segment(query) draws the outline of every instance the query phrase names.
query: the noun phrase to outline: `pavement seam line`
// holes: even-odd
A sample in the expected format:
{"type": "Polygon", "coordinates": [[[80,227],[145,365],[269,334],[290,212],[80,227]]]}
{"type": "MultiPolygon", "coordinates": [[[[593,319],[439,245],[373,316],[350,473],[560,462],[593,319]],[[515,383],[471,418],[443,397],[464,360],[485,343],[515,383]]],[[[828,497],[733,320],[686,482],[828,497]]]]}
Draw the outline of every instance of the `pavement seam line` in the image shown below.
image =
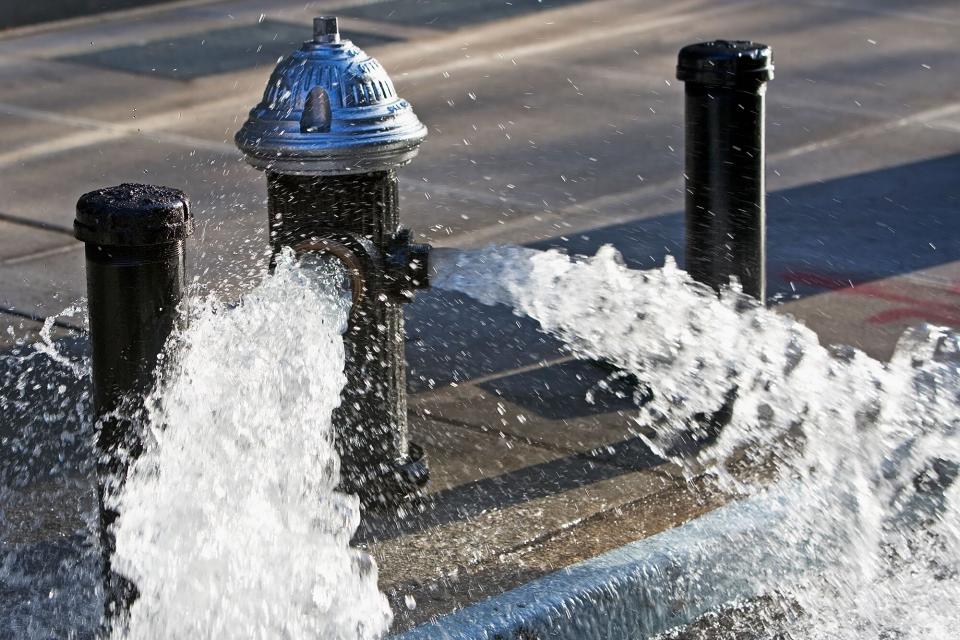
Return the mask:
{"type": "MultiPolygon", "coordinates": [[[[501,556],[523,552],[526,547],[536,545],[541,546],[561,536],[572,532],[574,528],[604,520],[611,516],[620,517],[616,512],[620,510],[634,509],[647,503],[656,503],[665,496],[674,497],[678,490],[685,491],[690,483],[682,483],[672,476],[664,476],[665,482],[673,485],[656,490],[652,493],[627,500],[621,504],[609,505],[609,507],[584,516],[566,526],[546,532],[533,539],[529,544],[518,544],[514,548],[503,551],[501,556]]],[[[661,531],[681,525],[699,516],[695,516],[679,521],[674,521],[673,525],[661,531]]],[[[656,535],[658,531],[639,539],[643,539],[656,535]]],[[[735,496],[729,496],[728,500],[736,500],[735,496]]],[[[646,470],[633,472],[640,473],[646,470]]]]}
{"type": "MultiPolygon", "coordinates": [[[[431,421],[467,430],[485,436],[493,435],[503,440],[579,459],[587,462],[616,468],[628,472],[654,471],[668,479],[674,479],[672,475],[660,469],[663,465],[673,464],[668,459],[655,467],[648,467],[639,469],[628,463],[620,463],[612,459],[602,459],[591,455],[607,446],[615,446],[623,441],[615,442],[602,445],[583,451],[573,448],[521,435],[512,431],[505,431],[494,426],[487,427],[433,413],[427,414],[415,409],[421,416],[431,421]]],[[[636,437],[628,432],[625,441],[636,437]]]]}
{"type": "Polygon", "coordinates": [[[28,262],[38,259],[54,256],[74,251],[84,247],[83,243],[75,242],[67,245],[63,245],[30,253],[0,260],[0,265],[5,266],[11,266],[28,262]]]}
{"type": "Polygon", "coordinates": [[[0,315],[8,315],[44,324],[50,317],[54,318],[52,325],[78,333],[83,333],[84,329],[76,325],[57,319],[57,316],[53,316],[45,317],[31,312],[21,311],[11,307],[0,305],[0,315]]]}
{"type": "MultiPolygon", "coordinates": [[[[805,109],[829,113],[860,116],[886,122],[897,116],[897,114],[861,106],[852,106],[845,104],[831,104],[809,99],[802,96],[775,92],[767,94],[767,110],[772,106],[805,109]]],[[[643,76],[643,72],[633,73],[617,67],[610,68],[588,63],[563,64],[559,62],[544,61],[527,63],[545,69],[588,74],[591,80],[598,78],[615,82],[634,82],[640,77],[656,82],[666,80],[669,87],[674,80],[672,68],[663,67],[671,73],[666,77],[649,74],[643,76]]],[[[960,126],[949,123],[922,123],[926,126],[951,130],[959,130],[960,126]]],[[[912,117],[908,115],[898,117],[912,117]]]]}
{"type": "Polygon", "coordinates": [[[3,212],[0,212],[0,222],[29,227],[45,231],[69,236],[73,237],[74,233],[72,228],[62,226],[39,220],[35,220],[3,212]]]}
{"type": "MultiPolygon", "coordinates": [[[[467,385],[477,385],[497,380],[502,378],[538,370],[544,368],[572,361],[578,359],[571,354],[548,359],[542,359],[534,363],[513,368],[459,381],[452,381],[456,386],[467,385]]],[[[442,386],[419,392],[412,395],[430,397],[434,395],[438,395],[452,387],[452,383],[442,386]]]]}
{"type": "Polygon", "coordinates": [[[88,118],[29,108],[0,102],[0,114],[85,129],[53,140],[48,140],[0,154],[0,168],[22,163],[69,150],[138,135],[159,142],[164,142],[186,147],[239,156],[239,152],[234,145],[181,134],[165,132],[158,130],[181,121],[223,107],[234,105],[241,98],[231,97],[180,110],[164,112],[133,121],[116,124],[88,118]]]}
{"type": "Polygon", "coordinates": [[[907,116],[885,122],[867,126],[820,141],[816,141],[774,154],[768,155],[768,161],[777,161],[791,158],[811,152],[831,148],[849,141],[884,133],[906,126],[925,123],[925,122],[960,114],[960,102],[923,110],[907,116]]]}
{"type": "Polygon", "coordinates": [[[487,427],[433,413],[426,414],[421,411],[416,411],[423,417],[435,422],[464,429],[485,436],[491,436],[514,443],[545,450],[554,453],[563,454],[570,457],[583,457],[592,462],[598,462],[579,451],[522,436],[509,432],[505,432],[495,427],[487,427]]]}

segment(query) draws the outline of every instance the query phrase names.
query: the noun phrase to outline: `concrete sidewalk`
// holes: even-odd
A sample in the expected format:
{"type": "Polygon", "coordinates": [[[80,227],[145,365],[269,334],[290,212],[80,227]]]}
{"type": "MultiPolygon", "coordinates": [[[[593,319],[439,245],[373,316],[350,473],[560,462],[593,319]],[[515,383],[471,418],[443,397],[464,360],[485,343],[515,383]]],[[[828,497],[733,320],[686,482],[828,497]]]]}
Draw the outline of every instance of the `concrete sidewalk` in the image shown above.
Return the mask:
{"type": "MultiPolygon", "coordinates": [[[[682,89],[673,78],[676,52],[685,43],[716,37],[753,38],[774,47],[777,72],[768,92],[770,288],[781,308],[808,323],[828,343],[850,343],[886,359],[904,326],[925,321],[960,327],[960,93],[956,40],[960,8],[948,1],[803,0],[799,2],[605,0],[532,3],[379,1],[272,2],[231,0],[171,6],[0,36],[0,322],[35,332],[38,319],[58,311],[84,295],[83,251],[70,232],[75,202],[84,191],[125,181],[155,182],[185,189],[193,200],[199,229],[190,246],[190,270],[203,287],[235,297],[265,271],[265,185],[262,175],[245,165],[231,143],[234,132],[259,98],[275,60],[306,37],[313,14],[339,13],[343,32],[379,58],[431,131],[418,159],[402,171],[403,219],[437,245],[469,247],[500,241],[589,253],[606,242],[619,247],[630,265],[647,268],[680,251],[682,238],[682,89]]],[[[637,538],[675,525],[712,508],[637,441],[629,400],[614,392],[593,406],[582,400],[607,372],[569,358],[530,322],[449,294],[426,292],[408,310],[411,417],[415,439],[428,447],[433,469],[431,510],[401,525],[371,522],[360,538],[376,555],[401,628],[637,538]]]]}

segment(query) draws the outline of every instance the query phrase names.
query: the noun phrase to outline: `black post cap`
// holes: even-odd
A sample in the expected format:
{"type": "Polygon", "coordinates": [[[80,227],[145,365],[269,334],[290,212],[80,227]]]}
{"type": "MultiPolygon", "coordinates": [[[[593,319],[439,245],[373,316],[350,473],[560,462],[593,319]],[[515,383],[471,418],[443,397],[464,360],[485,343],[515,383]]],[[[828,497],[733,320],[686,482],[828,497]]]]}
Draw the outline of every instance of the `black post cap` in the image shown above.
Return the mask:
{"type": "Polygon", "coordinates": [[[127,183],[86,193],[77,202],[74,230],[76,238],[84,242],[107,246],[139,246],[163,244],[182,240],[191,234],[194,226],[188,199],[185,193],[177,189],[161,186],[127,183]]]}
{"type": "Polygon", "coordinates": [[[677,78],[682,81],[725,87],[740,88],[755,88],[774,77],[774,67],[771,47],[763,44],[740,40],[717,40],[684,46],[678,55],[677,78]]]}

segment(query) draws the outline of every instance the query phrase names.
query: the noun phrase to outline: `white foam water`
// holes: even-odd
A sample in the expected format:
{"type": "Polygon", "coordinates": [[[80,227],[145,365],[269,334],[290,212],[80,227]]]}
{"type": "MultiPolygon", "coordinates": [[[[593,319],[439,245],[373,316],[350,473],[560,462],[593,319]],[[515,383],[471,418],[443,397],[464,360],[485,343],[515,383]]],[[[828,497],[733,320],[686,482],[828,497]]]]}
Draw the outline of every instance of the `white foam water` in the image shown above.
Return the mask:
{"type": "MultiPolygon", "coordinates": [[[[76,342],[53,340],[54,318],[47,319],[36,343],[9,328],[10,347],[0,352],[0,637],[21,640],[86,640],[92,636],[84,631],[97,627],[102,609],[98,552],[93,526],[96,519],[92,474],[92,430],[88,414],[89,401],[84,386],[90,362],[74,348],[68,351],[65,344],[76,347],[76,342]]],[[[70,317],[71,323],[83,324],[85,317],[70,317]]],[[[77,309],[66,309],[61,316],[72,316],[77,309]]]]}
{"type": "Polygon", "coordinates": [[[378,587],[374,561],[348,544],[360,520],[357,498],[338,492],[339,460],[333,445],[331,418],[344,382],[342,333],[346,320],[346,303],[338,297],[338,275],[315,267],[301,270],[289,253],[278,259],[276,271],[235,307],[212,300],[193,304],[187,328],[173,338],[160,384],[148,400],[148,447],[133,464],[122,491],[110,501],[121,514],[115,528],[116,548],[112,568],[135,583],[140,595],[130,608],[128,620],[114,627],[113,639],[159,640],[216,638],[356,640],[381,636],[390,627],[391,611],[378,587]]]}
{"type": "MultiPolygon", "coordinates": [[[[710,473],[721,490],[762,496],[769,490],[790,504],[780,524],[748,541],[773,549],[771,563],[795,564],[798,548],[811,560],[808,572],[785,584],[777,566],[753,566],[757,593],[772,594],[787,607],[759,608],[755,637],[928,639],[953,637],[960,622],[960,488],[955,481],[960,450],[960,339],[945,328],[921,327],[906,334],[890,363],[877,362],[852,349],[821,347],[814,333],[788,317],[763,308],[731,289],[718,296],[668,262],[661,270],[629,271],[610,247],[587,259],[513,247],[437,254],[435,285],[461,291],[489,304],[504,303],[535,319],[582,357],[603,359],[632,374],[654,394],[638,393],[636,422],[657,427],[650,446],[684,466],[690,475],[710,473]],[[718,413],[735,396],[729,422],[710,445],[685,458],[674,453],[693,431],[704,431],[702,416],[718,413]]],[[[148,398],[148,445],[113,504],[119,511],[113,567],[135,582],[141,594],[113,639],[209,638],[356,639],[381,637],[389,628],[391,612],[377,585],[376,566],[348,543],[360,517],[357,500],[336,491],[339,476],[330,418],[342,388],[345,303],[339,296],[339,275],[315,266],[302,270],[285,254],[273,274],[235,307],[211,300],[192,302],[189,326],[170,343],[159,389],[148,398]]],[[[90,553],[51,555],[42,526],[20,534],[16,510],[0,504],[0,535],[19,541],[2,557],[0,603],[9,615],[0,628],[23,638],[87,638],[102,605],[90,553]],[[31,554],[40,549],[54,564],[34,569],[31,554]]],[[[58,381],[44,374],[29,384],[19,382],[5,407],[33,417],[37,432],[71,422],[58,442],[65,452],[90,433],[83,420],[85,401],[72,403],[58,381]],[[58,410],[38,411],[32,399],[42,387],[65,398],[58,410]]],[[[39,358],[63,360],[48,338],[19,365],[31,371],[39,358]]],[[[21,495],[25,470],[4,466],[5,496],[21,495]]],[[[30,438],[2,440],[12,459],[33,458],[30,438]]],[[[709,625],[704,638],[739,637],[709,625]]],[[[87,364],[59,363],[86,376],[87,364]]],[[[59,524],[69,534],[83,523],[59,524]]]]}
{"type": "MultiPolygon", "coordinates": [[[[799,548],[810,561],[807,572],[785,585],[777,566],[754,567],[756,593],[775,593],[803,615],[785,617],[782,609],[763,619],[754,637],[931,639],[955,637],[960,621],[960,484],[953,481],[960,461],[960,338],[948,329],[926,326],[905,333],[891,362],[881,363],[852,348],[824,348],[813,332],[786,315],[768,310],[731,288],[719,294],[693,281],[669,259],[663,268],[640,272],[626,268],[615,250],[606,246],[591,258],[512,247],[495,247],[483,250],[438,252],[433,285],[463,292],[487,304],[505,304],[539,321],[543,329],[559,337],[579,356],[603,360],[635,375],[653,394],[638,393],[637,422],[657,428],[650,447],[681,464],[690,475],[708,473],[722,490],[756,496],[774,490],[789,497],[790,507],[779,526],[752,534],[786,564],[794,565],[799,548]],[[690,456],[678,457],[677,446],[705,427],[702,416],[717,415],[735,397],[728,423],[712,443],[690,456]]],[[[702,638],[732,637],[713,627],[702,638]]]]}

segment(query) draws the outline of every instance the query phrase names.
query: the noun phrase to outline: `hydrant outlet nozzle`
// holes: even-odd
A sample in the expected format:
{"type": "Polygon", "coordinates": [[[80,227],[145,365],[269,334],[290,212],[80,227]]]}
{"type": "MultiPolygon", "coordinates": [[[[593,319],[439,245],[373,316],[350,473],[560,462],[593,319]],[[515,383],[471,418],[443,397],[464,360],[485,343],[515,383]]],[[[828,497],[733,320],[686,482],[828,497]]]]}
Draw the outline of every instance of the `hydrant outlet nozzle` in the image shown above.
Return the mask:
{"type": "Polygon", "coordinates": [[[397,297],[412,299],[414,290],[430,288],[429,272],[429,259],[431,247],[429,244],[411,242],[413,235],[410,229],[402,228],[391,237],[386,252],[386,270],[385,277],[392,294],[397,297]]]}

